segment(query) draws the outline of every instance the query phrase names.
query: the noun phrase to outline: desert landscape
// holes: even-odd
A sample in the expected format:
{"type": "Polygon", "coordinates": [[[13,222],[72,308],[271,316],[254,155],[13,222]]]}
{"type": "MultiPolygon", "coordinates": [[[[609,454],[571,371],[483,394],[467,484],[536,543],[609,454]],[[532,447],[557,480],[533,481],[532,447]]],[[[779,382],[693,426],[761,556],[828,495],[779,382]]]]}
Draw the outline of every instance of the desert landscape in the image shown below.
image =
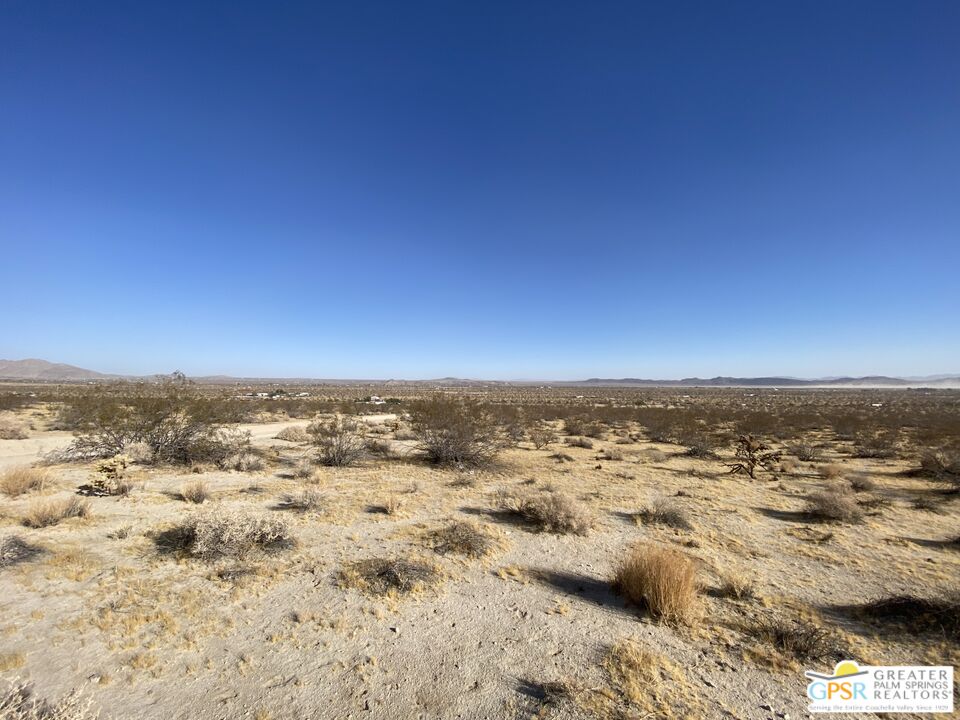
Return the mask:
{"type": "Polygon", "coordinates": [[[0,672],[6,684],[0,717],[108,718],[798,718],[806,714],[804,669],[827,671],[845,657],[873,664],[956,664],[960,656],[960,454],[960,392],[935,389],[813,389],[366,385],[251,386],[230,389],[172,377],[161,382],[7,383],[0,393],[0,672]]]}

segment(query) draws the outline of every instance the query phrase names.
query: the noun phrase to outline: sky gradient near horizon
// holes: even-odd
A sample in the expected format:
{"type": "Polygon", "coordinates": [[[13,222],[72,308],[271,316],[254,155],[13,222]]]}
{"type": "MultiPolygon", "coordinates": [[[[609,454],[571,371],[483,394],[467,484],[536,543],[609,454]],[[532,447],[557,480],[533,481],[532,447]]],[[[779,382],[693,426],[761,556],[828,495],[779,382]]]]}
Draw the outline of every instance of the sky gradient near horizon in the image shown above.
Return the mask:
{"type": "Polygon", "coordinates": [[[608,377],[907,375],[960,372],[960,2],[560,2],[142,3],[5,0],[0,15],[0,358],[40,357],[105,372],[307,377],[553,379],[608,377]]]}

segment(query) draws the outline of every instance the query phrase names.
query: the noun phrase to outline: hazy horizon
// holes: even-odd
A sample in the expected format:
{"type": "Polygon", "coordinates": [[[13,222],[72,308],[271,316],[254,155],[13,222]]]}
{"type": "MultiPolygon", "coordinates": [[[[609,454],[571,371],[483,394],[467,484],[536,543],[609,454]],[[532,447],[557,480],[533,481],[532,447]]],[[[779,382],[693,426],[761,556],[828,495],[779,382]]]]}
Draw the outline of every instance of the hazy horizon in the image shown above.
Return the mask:
{"type": "Polygon", "coordinates": [[[266,6],[15,2],[0,7],[0,159],[0,277],[8,307],[0,323],[0,356],[45,358],[107,373],[148,374],[179,368],[190,374],[277,377],[553,379],[616,377],[923,375],[949,373],[960,355],[957,311],[960,307],[960,169],[960,6],[954,3],[732,4],[392,4],[266,6]]]}

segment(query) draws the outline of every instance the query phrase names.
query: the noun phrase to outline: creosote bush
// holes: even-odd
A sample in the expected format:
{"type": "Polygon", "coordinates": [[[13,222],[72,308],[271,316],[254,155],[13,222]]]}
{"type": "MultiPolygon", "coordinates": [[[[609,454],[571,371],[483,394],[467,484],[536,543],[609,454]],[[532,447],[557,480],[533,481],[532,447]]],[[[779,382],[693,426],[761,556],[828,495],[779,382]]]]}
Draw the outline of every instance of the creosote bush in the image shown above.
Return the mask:
{"type": "Polygon", "coordinates": [[[10,497],[17,497],[29,492],[41,491],[50,483],[51,477],[48,469],[22,466],[12,468],[4,472],[0,478],[0,492],[10,497]]]}
{"type": "Polygon", "coordinates": [[[593,518],[585,509],[577,505],[575,501],[563,493],[547,491],[513,492],[501,490],[497,494],[497,503],[500,509],[518,516],[542,531],[560,534],[569,534],[586,535],[593,524],[593,518]]]}
{"type": "Polygon", "coordinates": [[[331,466],[341,467],[353,465],[360,461],[366,455],[366,445],[361,426],[357,421],[342,415],[338,415],[331,419],[323,421],[317,421],[308,426],[308,430],[318,450],[318,458],[321,464],[331,466]]]}
{"type": "Polygon", "coordinates": [[[32,528],[40,528],[52,526],[66,519],[75,517],[84,518],[89,517],[91,513],[89,502],[74,496],[67,498],[42,499],[36,500],[29,505],[21,521],[24,526],[32,528]]]}
{"type": "Polygon", "coordinates": [[[699,585],[695,563],[690,557],[676,550],[648,543],[641,543],[630,549],[617,570],[613,582],[614,589],[633,603],[648,610],[652,616],[666,622],[682,624],[690,624],[696,620],[698,608],[697,597],[699,585]]]}
{"type": "Polygon", "coordinates": [[[504,435],[492,414],[480,402],[467,398],[436,395],[429,399],[415,403],[411,407],[411,422],[421,450],[429,462],[442,465],[483,467],[489,465],[504,446],[504,435]]]}

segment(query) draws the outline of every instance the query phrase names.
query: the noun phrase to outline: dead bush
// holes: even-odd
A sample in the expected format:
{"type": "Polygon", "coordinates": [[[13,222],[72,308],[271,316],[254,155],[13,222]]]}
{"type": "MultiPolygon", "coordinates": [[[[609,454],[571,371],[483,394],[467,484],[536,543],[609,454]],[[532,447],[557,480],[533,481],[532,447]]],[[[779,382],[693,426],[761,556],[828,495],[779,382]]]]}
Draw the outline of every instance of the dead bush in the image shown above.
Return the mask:
{"type": "Polygon", "coordinates": [[[56,702],[34,697],[31,687],[16,678],[12,683],[8,683],[6,688],[0,691],[0,719],[5,720],[97,720],[100,716],[99,712],[92,709],[92,700],[84,696],[80,691],[74,690],[56,702]]]}
{"type": "Polygon", "coordinates": [[[341,570],[339,577],[341,586],[355,588],[369,594],[378,595],[394,595],[411,593],[425,588],[437,583],[441,576],[436,566],[431,563],[403,558],[370,558],[351,563],[341,570]]]}
{"type": "Polygon", "coordinates": [[[496,546],[496,540],[488,529],[471,522],[463,521],[454,521],[441,528],[430,533],[428,538],[433,550],[439,554],[455,554],[477,559],[490,554],[496,546]]]}
{"type": "Polygon", "coordinates": [[[187,502],[197,504],[202,504],[211,498],[211,493],[206,483],[202,479],[197,479],[186,483],[182,485],[179,494],[181,499],[187,502]]]}
{"type": "Polygon", "coordinates": [[[8,535],[0,538],[0,569],[12,566],[29,560],[39,555],[44,551],[40,548],[27,542],[18,536],[12,535],[8,535]]]}
{"type": "Polygon", "coordinates": [[[302,443],[309,442],[311,438],[305,426],[289,426],[280,430],[275,437],[280,440],[296,443],[302,443]]]}
{"type": "Polygon", "coordinates": [[[695,563],[690,557],[676,550],[647,543],[641,543],[630,549],[617,570],[613,582],[614,589],[633,603],[648,610],[656,618],[668,623],[690,624],[697,618],[697,594],[699,585],[695,563]]]}
{"type": "Polygon", "coordinates": [[[365,457],[366,449],[365,440],[363,436],[361,424],[354,420],[338,414],[333,419],[325,421],[317,421],[308,426],[308,431],[318,449],[318,457],[321,464],[330,466],[343,467],[355,464],[365,457]]]}
{"type": "Polygon", "coordinates": [[[156,535],[155,540],[161,551],[185,554],[207,560],[211,560],[223,557],[242,558],[254,552],[267,552],[288,548],[293,545],[287,522],[276,514],[269,514],[257,512],[216,507],[210,511],[198,513],[179,524],[156,535]]]}
{"type": "Polygon", "coordinates": [[[586,535],[593,524],[593,519],[587,511],[578,505],[569,497],[561,493],[545,491],[517,492],[500,491],[496,500],[500,509],[519,517],[543,531],[552,533],[586,535]]]}
{"type": "Polygon", "coordinates": [[[466,398],[453,398],[437,395],[428,400],[415,403],[411,408],[412,425],[418,439],[420,448],[430,462],[442,465],[470,466],[479,467],[489,465],[504,446],[503,433],[493,417],[483,405],[474,400],[466,398]]]}
{"type": "Polygon", "coordinates": [[[761,619],[748,628],[748,632],[756,639],[782,653],[800,660],[811,661],[821,660],[835,654],[837,650],[836,645],[828,631],[812,623],[804,621],[789,622],[779,619],[761,619]]]}
{"type": "Polygon", "coordinates": [[[755,473],[758,468],[764,469],[770,472],[774,472],[781,458],[781,453],[772,451],[768,445],[750,435],[740,435],[735,455],[737,461],[729,466],[731,474],[747,473],[751,479],[755,479],[755,473]]]}
{"type": "Polygon", "coordinates": [[[828,522],[860,522],[863,517],[863,511],[854,498],[850,494],[838,489],[830,489],[813,493],[808,496],[805,514],[812,519],[828,522]]]}
{"type": "Polygon", "coordinates": [[[17,497],[29,492],[41,491],[50,484],[51,478],[50,472],[45,468],[37,468],[26,466],[10,468],[0,476],[0,492],[10,497],[17,497]]]}
{"type": "Polygon", "coordinates": [[[650,507],[642,509],[637,513],[636,518],[645,524],[662,524],[676,529],[689,530],[694,529],[685,510],[674,501],[666,498],[659,498],[650,507]]]}
{"type": "Polygon", "coordinates": [[[89,502],[76,497],[45,499],[35,501],[30,504],[21,520],[22,525],[32,528],[41,528],[55,525],[66,519],[77,517],[86,519],[91,513],[89,502]]]}

